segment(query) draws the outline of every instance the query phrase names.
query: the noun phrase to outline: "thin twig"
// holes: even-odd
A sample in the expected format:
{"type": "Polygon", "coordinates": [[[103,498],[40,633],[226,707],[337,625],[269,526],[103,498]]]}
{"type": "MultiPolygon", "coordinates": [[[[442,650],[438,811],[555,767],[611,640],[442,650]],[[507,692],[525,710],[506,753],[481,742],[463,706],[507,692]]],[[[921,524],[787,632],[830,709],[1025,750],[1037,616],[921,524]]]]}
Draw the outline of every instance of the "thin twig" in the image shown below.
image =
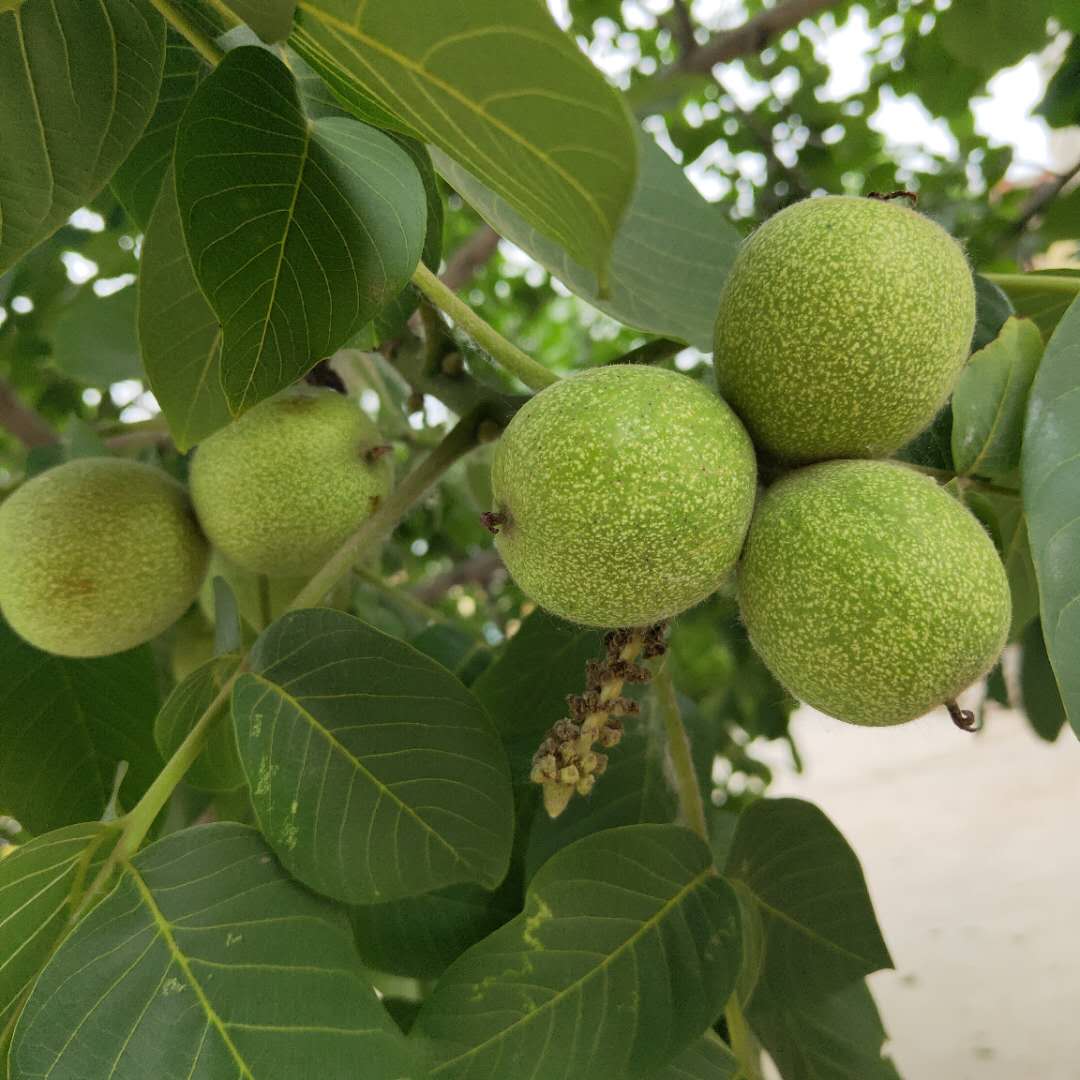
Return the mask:
{"type": "Polygon", "coordinates": [[[668,752],[675,778],[680,820],[708,844],[708,833],[704,802],[694,767],[689,740],[682,718],[668,660],[664,659],[653,676],[653,685],[658,705],[664,721],[668,752]]]}
{"type": "Polygon", "coordinates": [[[474,276],[493,256],[498,248],[500,236],[490,225],[484,224],[457,248],[449,258],[445,269],[439,277],[450,290],[457,291],[467,284],[474,276]]]}
{"type": "Polygon", "coordinates": [[[744,55],[760,52],[772,38],[797,25],[802,21],[838,4],[840,0],[787,0],[787,2],[762,12],[735,29],[714,35],[709,42],[696,48],[675,65],[676,71],[707,74],[718,64],[725,63],[744,55]]]}
{"type": "Polygon", "coordinates": [[[4,380],[0,379],[0,426],[21,442],[27,449],[31,449],[58,444],[61,438],[47,421],[21,401],[12,386],[4,380]]]}
{"type": "Polygon", "coordinates": [[[684,58],[693,54],[697,49],[694,23],[686,0],[673,0],[671,19],[673,36],[679,47],[681,54],[684,58]]]}
{"type": "Polygon", "coordinates": [[[417,599],[427,604],[434,603],[443,597],[451,588],[468,583],[488,584],[493,576],[502,568],[502,561],[496,549],[488,549],[466,559],[456,565],[448,571],[418,586],[412,593],[417,599]]]}
{"type": "Polygon", "coordinates": [[[1035,187],[1021,209],[1017,219],[1008,226],[1008,235],[1015,236],[1023,232],[1034,218],[1040,216],[1067,186],[1074,179],[1080,175],[1080,159],[1074,166],[1050,180],[1035,187]]]}

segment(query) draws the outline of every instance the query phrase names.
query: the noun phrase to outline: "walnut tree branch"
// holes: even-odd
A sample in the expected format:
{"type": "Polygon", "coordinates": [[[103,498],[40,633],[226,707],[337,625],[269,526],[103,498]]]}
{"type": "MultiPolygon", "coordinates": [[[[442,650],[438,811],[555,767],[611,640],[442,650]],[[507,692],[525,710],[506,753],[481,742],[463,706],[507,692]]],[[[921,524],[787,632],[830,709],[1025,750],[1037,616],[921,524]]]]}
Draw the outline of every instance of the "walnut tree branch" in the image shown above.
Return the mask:
{"type": "Polygon", "coordinates": [[[58,444],[61,438],[47,421],[21,401],[12,386],[4,380],[0,379],[0,426],[17,439],[28,449],[58,444]]]}
{"type": "Polygon", "coordinates": [[[1016,236],[1023,232],[1034,218],[1039,217],[1076,177],[1080,176],[1080,159],[1070,169],[1035,187],[1021,209],[1017,218],[1008,228],[1009,235],[1016,236]]]}
{"type": "Polygon", "coordinates": [[[484,224],[458,247],[454,251],[448,260],[444,271],[440,276],[443,283],[452,290],[457,291],[469,282],[473,277],[494,255],[498,248],[500,236],[490,225],[484,224]]]}
{"type": "Polygon", "coordinates": [[[716,34],[705,44],[684,55],[674,68],[679,72],[708,74],[715,66],[748,54],[760,52],[772,38],[795,26],[800,22],[838,4],[839,0],[785,0],[787,1],[760,13],[734,29],[716,34]]]}

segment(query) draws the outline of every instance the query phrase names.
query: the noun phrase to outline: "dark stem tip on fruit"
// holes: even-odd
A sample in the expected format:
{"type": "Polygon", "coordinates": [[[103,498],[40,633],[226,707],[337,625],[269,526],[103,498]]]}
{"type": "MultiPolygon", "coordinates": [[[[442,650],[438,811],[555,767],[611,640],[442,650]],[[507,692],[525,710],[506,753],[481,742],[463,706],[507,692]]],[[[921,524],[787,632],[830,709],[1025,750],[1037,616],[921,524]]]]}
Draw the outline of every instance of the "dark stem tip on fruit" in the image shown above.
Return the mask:
{"type": "Polygon", "coordinates": [[[955,700],[950,700],[945,703],[947,709],[954,724],[962,730],[969,732],[975,732],[977,728],[975,713],[971,710],[961,709],[955,700]]]}
{"type": "Polygon", "coordinates": [[[393,447],[388,444],[382,444],[371,448],[364,452],[364,460],[373,465],[388,454],[392,453],[393,447]]]}
{"type": "Polygon", "coordinates": [[[485,512],[480,515],[480,521],[488,531],[494,535],[498,535],[501,528],[508,524],[509,520],[508,515],[497,512],[485,512]]]}
{"type": "Polygon", "coordinates": [[[877,192],[872,192],[867,195],[868,198],[886,202],[901,198],[909,200],[913,206],[917,205],[918,197],[916,193],[902,189],[898,189],[893,191],[885,193],[877,192]]]}

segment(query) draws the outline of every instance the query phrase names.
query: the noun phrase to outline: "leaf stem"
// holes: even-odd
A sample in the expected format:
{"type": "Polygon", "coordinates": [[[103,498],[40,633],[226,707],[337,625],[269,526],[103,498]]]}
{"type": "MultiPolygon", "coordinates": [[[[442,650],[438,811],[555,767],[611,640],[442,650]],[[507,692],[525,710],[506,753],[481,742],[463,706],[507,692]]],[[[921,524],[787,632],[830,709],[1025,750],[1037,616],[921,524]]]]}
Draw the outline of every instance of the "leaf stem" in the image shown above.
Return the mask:
{"type": "Polygon", "coordinates": [[[294,599],[287,610],[292,611],[318,606],[330,590],[351,570],[360,551],[389,533],[401,518],[456,461],[478,444],[477,432],[481,421],[488,417],[486,409],[477,409],[464,416],[421,463],[414,468],[313,577],[294,599]]]}
{"type": "Polygon", "coordinates": [[[664,720],[669,755],[675,776],[681,820],[708,844],[708,834],[704,803],[692,759],[689,737],[683,724],[668,659],[664,658],[654,675],[653,684],[657,702],[664,720]]]}
{"type": "Polygon", "coordinates": [[[421,262],[412,278],[413,284],[438,308],[451,318],[457,326],[491,354],[499,363],[531,389],[540,390],[559,381],[559,377],[529,356],[505,338],[463,301],[421,262]]]}
{"type": "Polygon", "coordinates": [[[739,1064],[739,1072],[740,1080],[763,1080],[760,1062],[760,1050],[757,1041],[749,1027],[735,994],[733,994],[725,1008],[725,1017],[731,1042],[731,1048],[739,1064]]]}
{"type": "Polygon", "coordinates": [[[1019,274],[987,273],[981,275],[999,286],[1036,291],[1056,291],[1074,293],[1080,293],[1080,276],[1023,273],[1019,274]]]}
{"type": "Polygon", "coordinates": [[[225,57],[225,51],[195,26],[191,20],[170,0],[150,0],[152,5],[178,33],[182,35],[213,68],[225,57]]]}

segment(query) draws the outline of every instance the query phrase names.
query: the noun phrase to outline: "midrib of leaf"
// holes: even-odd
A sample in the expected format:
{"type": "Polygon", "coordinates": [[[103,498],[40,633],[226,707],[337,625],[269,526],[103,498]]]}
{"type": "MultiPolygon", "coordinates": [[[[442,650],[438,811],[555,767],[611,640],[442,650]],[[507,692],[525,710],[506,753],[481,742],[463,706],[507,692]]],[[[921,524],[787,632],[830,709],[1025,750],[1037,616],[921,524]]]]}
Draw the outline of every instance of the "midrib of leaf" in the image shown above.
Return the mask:
{"type": "Polygon", "coordinates": [[[158,907],[152,893],[137,870],[130,862],[123,867],[130,876],[160,935],[165,942],[173,959],[180,967],[186,979],[191,986],[210,1023],[215,1027],[240,1071],[240,1076],[246,1080],[256,1080],[230,1036],[224,1023],[218,1015],[192,971],[186,957],[179,948],[172,933],[172,926],[158,907]]]}
{"type": "Polygon", "coordinates": [[[431,1076],[437,1075],[452,1065],[474,1056],[488,1047],[497,1043],[519,1028],[531,1023],[534,1019],[553,1007],[569,994],[579,990],[628,950],[632,949],[639,939],[656,927],[670,911],[681,903],[682,899],[715,874],[715,869],[710,865],[700,872],[667,901],[621,944],[581,978],[560,990],[547,1001],[515,1022],[484,1041],[461,1054],[440,1064],[432,1069],[431,1076]]]}
{"type": "MultiPolygon", "coordinates": [[[[246,400],[259,366],[258,359],[262,356],[281,279],[281,274],[287,242],[293,231],[296,207],[308,161],[312,135],[312,124],[310,120],[303,120],[303,147],[300,153],[296,179],[287,213],[286,226],[283,230],[274,274],[271,294],[267,305],[255,363],[252,366],[241,397],[241,402],[246,400]]],[[[230,412],[236,414],[229,401],[230,412]]]]}
{"type": "Polygon", "coordinates": [[[49,176],[49,202],[50,208],[54,202],[56,183],[55,173],[51,156],[48,147],[48,135],[42,119],[40,105],[34,77],[26,47],[25,34],[22,23],[22,10],[18,7],[14,12],[20,51],[27,79],[27,83],[33,100],[35,121],[40,135],[44,159],[48,168],[49,176]]]}
{"type": "MultiPolygon", "coordinates": [[[[307,12],[317,21],[336,30],[339,34],[364,44],[407,69],[419,79],[424,79],[444,92],[505,135],[543,163],[580,194],[599,224],[602,234],[609,239],[614,235],[592,194],[572,175],[539,148],[522,137],[518,133],[425,68],[381,42],[366,35],[356,27],[316,8],[307,0],[300,0],[298,8],[307,12]]],[[[490,159],[475,143],[470,143],[473,150],[482,157],[490,159]]],[[[358,8],[358,18],[363,12],[363,3],[358,8]]],[[[364,63],[363,58],[354,52],[357,60],[364,63]]],[[[384,108],[389,108],[384,101],[380,101],[384,108]]],[[[372,77],[379,77],[372,70],[372,77]]],[[[370,65],[364,64],[370,72],[370,65]]]]}
{"type": "Polygon", "coordinates": [[[1005,386],[1000,394],[991,427],[983,444],[972,463],[962,475],[967,476],[972,475],[988,453],[1002,418],[1005,405],[1013,380],[1016,367],[1015,363],[1010,363],[1005,386]]]}
{"type": "Polygon", "coordinates": [[[819,934],[782,910],[774,907],[762,898],[749,883],[744,882],[748,891],[755,903],[768,913],[784,922],[805,936],[841,955],[848,957],[861,963],[872,962],[872,958],[862,956],[819,934]]]}
{"type": "Polygon", "coordinates": [[[452,855],[456,862],[470,868],[470,865],[449,842],[434,829],[409,805],[384,784],[329,730],[296,698],[287,692],[281,685],[266,678],[258,672],[248,671],[247,673],[277,693],[295,708],[316,732],[348,759],[356,771],[368,779],[381,794],[397,806],[452,855]]]}

